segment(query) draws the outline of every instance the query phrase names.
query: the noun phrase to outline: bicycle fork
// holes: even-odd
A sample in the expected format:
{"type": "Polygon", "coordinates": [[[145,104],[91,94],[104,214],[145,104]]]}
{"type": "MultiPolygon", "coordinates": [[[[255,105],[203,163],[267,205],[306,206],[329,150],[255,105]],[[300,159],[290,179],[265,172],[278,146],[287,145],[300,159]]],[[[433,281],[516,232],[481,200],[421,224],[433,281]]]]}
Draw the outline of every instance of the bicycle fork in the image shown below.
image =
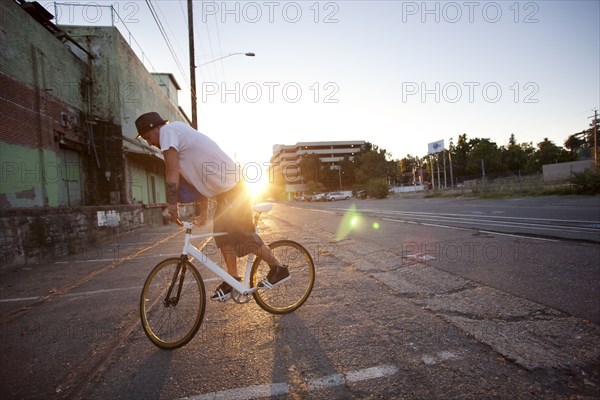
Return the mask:
{"type": "Polygon", "coordinates": [[[166,307],[175,306],[177,305],[180,297],[184,281],[186,270],[187,272],[187,266],[188,256],[182,254],[179,262],[176,269],[163,302],[166,307]],[[177,294],[175,297],[171,297],[173,290],[177,284],[178,276],[179,278],[179,285],[177,289],[177,294]]]}

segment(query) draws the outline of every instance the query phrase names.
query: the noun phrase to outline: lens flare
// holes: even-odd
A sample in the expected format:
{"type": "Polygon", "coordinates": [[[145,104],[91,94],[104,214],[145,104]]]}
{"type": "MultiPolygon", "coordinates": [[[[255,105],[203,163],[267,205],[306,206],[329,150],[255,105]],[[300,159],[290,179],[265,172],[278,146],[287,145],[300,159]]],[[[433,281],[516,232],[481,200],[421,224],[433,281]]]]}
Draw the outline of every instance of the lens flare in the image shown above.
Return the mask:
{"type": "Polygon", "coordinates": [[[342,219],[336,235],[336,240],[342,240],[352,231],[360,228],[361,218],[361,214],[357,210],[355,204],[352,204],[342,219]]]}

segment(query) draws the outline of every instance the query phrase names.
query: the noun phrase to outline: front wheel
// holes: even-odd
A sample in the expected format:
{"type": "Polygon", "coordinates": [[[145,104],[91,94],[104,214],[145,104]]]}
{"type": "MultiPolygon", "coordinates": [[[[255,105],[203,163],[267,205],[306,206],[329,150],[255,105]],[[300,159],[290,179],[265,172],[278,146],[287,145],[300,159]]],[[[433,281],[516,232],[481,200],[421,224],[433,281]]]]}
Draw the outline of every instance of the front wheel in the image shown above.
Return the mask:
{"type": "Polygon", "coordinates": [[[151,272],[145,282],[140,299],[140,313],[143,329],[150,340],[158,347],[168,349],[175,349],[188,343],[194,336],[200,327],[205,311],[206,300],[204,284],[198,271],[189,261],[178,258],[169,258],[159,263],[151,272]]]}
{"type": "MultiPolygon", "coordinates": [[[[275,314],[283,314],[292,312],[301,306],[308,298],[313,288],[315,277],[315,270],[314,263],[310,254],[302,245],[290,240],[281,240],[268,244],[274,255],[281,264],[288,267],[290,275],[290,280],[271,289],[259,289],[253,293],[253,297],[259,306],[266,311],[275,314]]],[[[254,261],[251,271],[251,278],[252,286],[257,286],[261,280],[265,279],[270,269],[268,263],[259,258],[254,261]]]]}

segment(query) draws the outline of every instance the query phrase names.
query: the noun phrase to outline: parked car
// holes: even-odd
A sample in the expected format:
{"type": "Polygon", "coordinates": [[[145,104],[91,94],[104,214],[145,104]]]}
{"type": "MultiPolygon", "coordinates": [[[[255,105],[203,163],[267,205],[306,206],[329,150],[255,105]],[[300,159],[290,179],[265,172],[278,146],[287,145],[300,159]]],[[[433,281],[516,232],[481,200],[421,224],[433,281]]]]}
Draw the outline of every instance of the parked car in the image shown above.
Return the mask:
{"type": "Polygon", "coordinates": [[[324,201],[325,199],[325,193],[316,193],[311,197],[311,201],[324,201]]]}
{"type": "Polygon", "coordinates": [[[326,199],[327,201],[346,200],[350,198],[350,197],[348,194],[340,192],[331,192],[333,193],[328,193],[326,199]]]}
{"type": "Polygon", "coordinates": [[[354,196],[355,197],[358,199],[365,199],[367,198],[367,194],[365,190],[358,190],[354,196]]]}

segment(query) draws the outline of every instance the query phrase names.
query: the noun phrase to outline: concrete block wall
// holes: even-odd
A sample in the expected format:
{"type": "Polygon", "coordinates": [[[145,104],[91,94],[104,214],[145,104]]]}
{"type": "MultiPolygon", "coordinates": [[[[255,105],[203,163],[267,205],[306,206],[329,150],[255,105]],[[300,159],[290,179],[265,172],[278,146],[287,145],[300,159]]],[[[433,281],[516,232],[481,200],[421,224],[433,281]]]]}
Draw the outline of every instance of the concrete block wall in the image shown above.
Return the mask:
{"type": "Polygon", "coordinates": [[[57,257],[72,256],[88,252],[97,252],[96,248],[104,242],[112,240],[125,232],[150,226],[163,225],[162,208],[147,208],[140,206],[105,206],[103,207],[75,207],[65,208],[14,210],[9,212],[4,211],[0,217],[0,259],[2,268],[26,264],[36,264],[49,261],[57,257]]]}
{"type": "Polygon", "coordinates": [[[593,168],[594,164],[594,160],[580,160],[580,161],[552,164],[543,165],[543,180],[546,182],[553,182],[564,181],[568,180],[573,172],[582,172],[588,169],[593,168]]]}

